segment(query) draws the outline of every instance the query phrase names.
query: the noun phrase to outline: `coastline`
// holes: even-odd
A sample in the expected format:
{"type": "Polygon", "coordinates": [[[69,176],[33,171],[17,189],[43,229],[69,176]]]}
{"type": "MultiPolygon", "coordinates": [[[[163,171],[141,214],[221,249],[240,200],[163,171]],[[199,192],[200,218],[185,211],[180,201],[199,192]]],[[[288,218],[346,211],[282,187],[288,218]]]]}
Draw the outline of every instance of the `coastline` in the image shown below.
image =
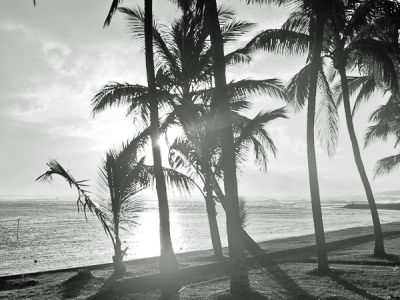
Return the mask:
{"type": "MultiPolygon", "coordinates": [[[[263,241],[258,243],[264,250],[267,253],[278,251],[284,249],[289,250],[307,246],[311,246],[315,244],[314,234],[301,235],[263,241]]],[[[80,270],[85,269],[93,271],[98,270],[104,270],[112,271],[112,262],[100,264],[86,265],[76,267],[57,269],[53,269],[42,271],[27,273],[23,273],[0,276],[0,281],[5,280],[29,277],[34,277],[58,273],[67,273],[76,272],[80,270]]],[[[140,276],[158,272],[158,256],[152,256],[154,257],[140,258],[125,261],[129,275],[140,276]]],[[[203,261],[206,263],[213,260],[213,252],[211,248],[206,250],[198,250],[185,252],[176,254],[180,267],[188,267],[199,264],[203,261]]],[[[372,234],[373,230],[372,226],[359,226],[326,232],[326,242],[333,242],[349,238],[363,235],[372,234]]],[[[400,221],[382,224],[383,231],[400,231],[400,221]]],[[[228,254],[228,248],[224,246],[223,252],[226,257],[228,254]]]]}
{"type": "MultiPolygon", "coordinates": [[[[52,270],[36,273],[30,273],[0,277],[0,299],[39,299],[43,300],[58,299],[86,299],[99,291],[113,272],[112,264],[105,264],[58,270],[52,270]],[[90,269],[90,273],[77,271],[90,269]]],[[[124,291],[129,293],[132,289],[139,289],[138,299],[157,299],[157,285],[159,284],[158,257],[145,258],[126,261],[127,271],[125,278],[117,288],[119,292],[124,291]]],[[[315,268],[315,245],[314,234],[277,239],[258,243],[266,252],[265,259],[269,261],[275,258],[286,261],[289,267],[293,267],[293,259],[302,261],[307,260],[308,268],[315,268]]],[[[340,259],[355,247],[368,247],[362,251],[364,258],[371,259],[373,236],[373,226],[362,226],[327,232],[326,235],[329,257],[334,260],[340,259]]],[[[191,279],[205,281],[212,276],[218,276],[217,280],[226,274],[223,265],[226,263],[214,260],[212,249],[180,253],[176,255],[184,281],[190,286],[191,279]]],[[[400,239],[400,222],[382,224],[388,244],[400,239]]],[[[391,253],[395,248],[397,252],[397,242],[395,247],[391,246],[391,253]]],[[[227,255],[227,248],[223,248],[224,254],[227,255]]],[[[360,259],[357,255],[349,259],[360,259]]],[[[249,263],[252,264],[252,258],[249,256],[249,263]]],[[[196,295],[195,299],[199,299],[196,295]]]]}
{"type": "MultiPolygon", "coordinates": [[[[376,205],[378,210],[400,210],[400,203],[377,203],[376,205]]],[[[350,204],[344,205],[343,208],[348,209],[370,209],[368,204],[360,203],[352,203],[350,204]]]]}

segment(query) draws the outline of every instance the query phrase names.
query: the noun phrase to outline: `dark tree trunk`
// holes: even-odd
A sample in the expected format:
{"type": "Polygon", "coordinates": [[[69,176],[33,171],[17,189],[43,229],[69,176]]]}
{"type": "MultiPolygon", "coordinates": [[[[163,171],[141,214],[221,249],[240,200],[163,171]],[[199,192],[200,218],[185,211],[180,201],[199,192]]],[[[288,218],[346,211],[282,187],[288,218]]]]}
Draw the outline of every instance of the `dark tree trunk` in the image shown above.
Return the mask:
{"type": "Polygon", "coordinates": [[[205,178],[206,206],[209,224],[211,238],[215,257],[222,257],[223,253],[222,252],[222,248],[219,230],[216,216],[217,216],[215,205],[213,198],[213,190],[211,184],[211,179],[209,174],[206,174],[205,178]]]}
{"type": "Polygon", "coordinates": [[[241,235],[241,229],[239,207],[239,202],[236,172],[236,167],[231,117],[228,105],[228,97],[226,91],[226,80],[223,41],[218,18],[217,5],[215,0],[205,1],[205,12],[206,20],[211,39],[216,94],[215,95],[214,103],[219,120],[221,120],[221,127],[218,131],[222,147],[222,166],[224,177],[224,186],[227,199],[227,227],[229,251],[230,263],[230,290],[231,294],[240,296],[250,293],[250,287],[246,263],[241,235]]]}
{"type": "Polygon", "coordinates": [[[352,116],[349,93],[348,88],[348,80],[345,69],[346,63],[345,61],[342,61],[339,66],[339,73],[341,78],[342,94],[347,126],[352,146],[355,162],[365,190],[371,213],[373,222],[375,242],[374,253],[377,256],[384,256],[385,252],[383,236],[378,212],[374,197],[362,160],[360,151],[353,123],[352,116]]]}
{"type": "Polygon", "coordinates": [[[123,277],[126,271],[126,267],[124,262],[123,259],[124,254],[121,248],[121,242],[118,234],[116,234],[116,242],[114,248],[113,264],[114,270],[114,276],[116,276],[118,278],[123,277]]]}
{"type": "MultiPolygon", "coordinates": [[[[145,48],[146,64],[148,87],[151,101],[150,106],[151,137],[155,177],[159,208],[160,228],[160,273],[174,272],[178,270],[178,264],[173,250],[170,233],[169,209],[168,202],[165,179],[162,167],[161,153],[159,143],[160,134],[159,129],[159,124],[158,101],[156,94],[156,88],[154,64],[152,29],[153,24],[152,7],[152,0],[145,0],[145,48]]],[[[174,276],[165,276],[166,280],[165,287],[162,291],[163,298],[168,299],[171,295],[175,293],[178,287],[177,283],[174,279],[174,276]]]]}
{"type": "MultiPolygon", "coordinates": [[[[243,227],[241,227],[241,236],[244,248],[248,252],[252,255],[254,256],[258,255],[265,254],[265,252],[258,244],[258,243],[253,240],[243,227]]],[[[225,203],[227,202],[225,196],[214,176],[211,177],[211,183],[212,187],[220,202],[226,214],[228,213],[228,209],[226,204],[225,203]]]]}
{"type": "MultiPolygon", "coordinates": [[[[314,131],[315,123],[316,97],[318,73],[321,67],[321,52],[325,19],[323,9],[314,9],[316,21],[315,33],[311,32],[310,33],[313,37],[312,51],[311,72],[309,82],[309,92],[307,118],[307,152],[308,160],[309,180],[313,217],[316,243],[318,264],[318,270],[324,272],[329,269],[326,246],[322,214],[320,199],[318,177],[316,156],[315,149],[315,135],[314,131]]],[[[315,6],[324,6],[320,4],[315,6]]]]}

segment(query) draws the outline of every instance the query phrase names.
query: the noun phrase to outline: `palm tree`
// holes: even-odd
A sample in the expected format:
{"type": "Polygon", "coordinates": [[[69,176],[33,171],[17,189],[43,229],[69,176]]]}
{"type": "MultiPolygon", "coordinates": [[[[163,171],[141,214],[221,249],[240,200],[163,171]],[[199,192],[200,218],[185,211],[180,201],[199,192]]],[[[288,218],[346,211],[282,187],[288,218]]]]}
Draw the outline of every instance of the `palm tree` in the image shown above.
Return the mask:
{"type": "Polygon", "coordinates": [[[223,38],[218,17],[218,8],[215,0],[209,0],[204,3],[206,26],[210,34],[213,65],[213,72],[215,83],[215,96],[212,104],[215,108],[216,115],[219,120],[216,130],[221,142],[222,162],[222,167],[224,179],[224,187],[227,199],[227,227],[230,263],[230,291],[232,295],[240,296],[249,294],[250,290],[250,285],[248,277],[243,244],[240,234],[241,229],[239,199],[238,192],[235,155],[231,113],[229,109],[229,100],[226,85],[226,81],[223,38]]]}
{"type": "MultiPolygon", "coordinates": [[[[248,2],[255,3],[274,3],[279,5],[288,4],[293,4],[298,7],[298,14],[308,14],[309,26],[305,27],[308,32],[308,36],[307,41],[310,45],[308,55],[309,63],[307,67],[307,76],[302,75],[307,79],[305,86],[301,89],[307,91],[308,100],[307,119],[307,151],[310,189],[317,252],[318,264],[318,270],[324,272],[329,269],[327,255],[324,228],[323,223],[319,189],[317,166],[315,148],[315,122],[316,108],[317,86],[322,67],[321,60],[321,55],[324,33],[325,23],[326,23],[329,4],[327,0],[263,0],[248,0],[248,2]]],[[[262,32],[245,47],[248,49],[254,49],[268,48],[263,45],[262,32]]],[[[289,52],[299,50],[296,46],[290,51],[289,47],[296,44],[297,39],[286,39],[287,44],[282,43],[278,46],[281,50],[289,52]]],[[[304,35],[300,38],[304,41],[304,35]]]]}
{"type": "MultiPolygon", "coordinates": [[[[371,34],[372,29],[378,30],[378,26],[374,26],[373,20],[376,16],[380,5],[376,5],[375,1],[366,1],[357,5],[357,1],[350,1],[348,6],[342,5],[337,5],[336,10],[332,12],[333,16],[330,18],[332,35],[333,39],[332,48],[327,54],[333,61],[333,65],[339,73],[342,93],[341,94],[345,112],[347,126],[353,150],[354,159],[366,193],[373,221],[375,241],[374,254],[378,256],[385,256],[385,251],[383,237],[378,213],[374,197],[362,159],[353,123],[349,89],[349,80],[346,72],[346,68],[357,66],[360,71],[365,74],[373,74],[376,80],[381,79],[391,85],[392,90],[398,89],[398,84],[396,68],[396,62],[394,61],[392,51],[393,47],[392,43],[386,41],[385,37],[381,38],[375,34],[371,34]],[[349,9],[351,9],[351,15],[349,16],[349,9]]],[[[364,85],[364,89],[371,86],[364,85]]],[[[359,101],[354,104],[358,106],[359,101]]]]}
{"type": "MultiPolygon", "coordinates": [[[[123,258],[128,248],[122,250],[120,235],[121,230],[133,229],[136,224],[137,213],[141,207],[141,198],[138,196],[142,190],[150,186],[155,172],[155,168],[144,163],[145,157],[137,159],[138,146],[137,143],[140,137],[132,140],[130,143],[124,144],[120,150],[111,150],[107,152],[105,159],[99,169],[99,182],[98,190],[101,191],[98,201],[93,200],[91,194],[87,189],[87,180],[76,180],[60,163],[55,160],[51,160],[46,164],[50,169],[36,179],[38,181],[51,181],[54,175],[58,175],[65,179],[71,188],[75,188],[78,193],[78,197],[77,201],[78,211],[83,210],[86,217],[86,210],[88,210],[97,216],[102,225],[105,232],[112,242],[114,250],[113,262],[114,268],[114,276],[119,277],[124,275],[126,269],[123,258]]],[[[197,185],[188,177],[174,170],[167,168],[163,168],[163,172],[166,177],[169,184],[180,191],[188,191],[197,185]]]]}
{"type": "MultiPolygon", "coordinates": [[[[169,208],[164,174],[162,170],[162,161],[159,141],[160,137],[160,123],[159,125],[158,97],[156,89],[156,84],[154,64],[153,43],[153,23],[152,0],[145,0],[145,23],[144,27],[145,43],[145,51],[148,89],[148,94],[150,101],[150,111],[151,137],[156,186],[159,207],[160,229],[160,273],[166,273],[173,272],[178,270],[178,264],[173,250],[170,233],[169,208]]],[[[177,291],[178,285],[174,276],[166,276],[164,285],[161,291],[163,298],[167,299],[177,291]]]]}
{"type": "MultiPolygon", "coordinates": [[[[207,38],[208,34],[204,28],[204,12],[195,9],[193,1],[192,6],[187,6],[188,2],[181,6],[182,16],[173,21],[169,27],[153,24],[153,32],[156,60],[159,67],[156,73],[158,88],[157,92],[164,104],[163,108],[168,109],[168,105],[173,109],[167,111],[167,117],[162,126],[164,132],[171,123],[175,122],[175,118],[180,118],[180,126],[185,118],[189,123],[193,123],[195,119],[189,120],[187,116],[200,112],[200,108],[207,107],[213,96],[213,88],[209,89],[212,72],[211,52],[207,38]]],[[[144,120],[148,120],[148,109],[146,105],[148,101],[147,86],[113,83],[106,86],[93,98],[94,112],[98,112],[107,106],[125,103],[129,105],[128,113],[132,113],[139,109],[139,113],[144,120]]],[[[256,94],[262,95],[267,94],[282,99],[284,95],[282,86],[278,80],[274,79],[260,80],[244,79],[237,82],[233,81],[228,86],[228,92],[231,98],[235,98],[237,104],[247,105],[241,99],[256,94]]],[[[254,24],[235,20],[233,12],[226,8],[220,8],[219,13],[222,23],[222,34],[226,43],[233,41],[248,31],[254,24]]],[[[144,13],[139,9],[120,8],[120,11],[126,15],[132,32],[137,33],[143,32],[144,20],[144,13]]],[[[235,51],[226,55],[225,60],[230,65],[238,62],[249,61],[250,56],[235,51]]],[[[213,204],[209,202],[209,219],[210,225],[216,223],[213,204]]],[[[254,249],[257,245],[245,231],[246,247],[254,249]]],[[[218,241],[216,230],[210,228],[212,232],[212,241],[218,241]]],[[[215,252],[220,253],[218,242],[216,242],[215,252]]],[[[142,41],[143,35],[137,34],[137,38],[142,41]]]]}
{"type": "MultiPolygon", "coordinates": [[[[353,113],[362,101],[370,96],[377,86],[374,81],[383,81],[391,85],[392,90],[397,90],[396,63],[393,56],[393,45],[385,39],[384,28],[378,26],[372,21],[379,16],[382,3],[374,1],[349,1],[346,6],[341,1],[337,1],[329,11],[329,21],[322,50],[324,59],[330,59],[340,78],[340,83],[334,88],[341,95],[337,98],[343,101],[347,126],[353,150],[354,157],[368,200],[373,221],[375,237],[375,246],[374,253],[380,256],[385,255],[382,232],[374,198],[362,160],[353,124],[350,100],[349,87],[354,91],[362,87],[354,105],[353,113]],[[356,67],[367,76],[348,79],[346,68],[354,69],[356,67]]],[[[283,43],[284,39],[289,37],[298,44],[298,49],[307,49],[307,36],[304,36],[304,28],[309,26],[308,22],[309,18],[305,14],[294,13],[280,31],[269,34],[270,38],[276,39],[280,35],[279,43],[283,43]]],[[[263,38],[268,38],[268,33],[263,38]]]]}
{"type": "MultiPolygon", "coordinates": [[[[176,138],[170,147],[169,157],[170,165],[177,169],[184,169],[190,176],[199,178],[204,186],[204,191],[203,195],[206,201],[208,215],[212,240],[214,244],[218,244],[217,248],[214,247],[214,252],[220,251],[221,244],[217,224],[214,198],[213,193],[215,192],[218,200],[222,205],[225,210],[226,207],[225,197],[218,183],[217,177],[220,178],[222,174],[221,169],[221,160],[219,143],[211,143],[207,128],[208,128],[210,116],[209,110],[203,115],[198,116],[196,120],[188,121],[188,116],[194,115],[186,111],[184,114],[177,114],[185,136],[176,138]]],[[[246,160],[248,151],[253,147],[256,161],[265,171],[267,166],[267,149],[270,149],[275,156],[276,150],[274,143],[263,126],[276,119],[281,118],[286,118],[284,109],[279,109],[269,112],[259,113],[252,120],[237,113],[234,114],[235,148],[238,166],[242,165],[246,160]]],[[[247,233],[243,230],[244,241],[247,251],[254,252],[254,244],[258,245],[248,237],[247,233]]],[[[235,107],[235,103],[231,103],[231,108],[235,107]]],[[[259,252],[261,248],[256,247],[259,252]]]]}
{"type": "MultiPolygon", "coordinates": [[[[163,273],[173,272],[178,270],[178,264],[173,250],[170,233],[169,212],[168,198],[167,196],[165,179],[162,170],[162,162],[159,141],[160,136],[158,103],[158,97],[156,89],[156,83],[154,63],[153,42],[153,19],[152,0],[144,0],[145,9],[144,18],[144,30],[139,34],[144,34],[145,42],[145,51],[148,91],[151,130],[151,136],[153,157],[155,170],[155,176],[159,207],[160,225],[160,272],[163,273]]],[[[174,294],[178,288],[173,276],[166,276],[165,286],[162,290],[162,298],[167,298],[174,294]]],[[[109,12],[105,21],[104,26],[108,26],[113,16],[122,0],[113,0],[109,12]]]]}
{"type": "MultiPolygon", "coordinates": [[[[215,142],[212,148],[207,133],[207,129],[209,113],[201,117],[190,123],[186,120],[189,113],[185,113],[180,119],[181,126],[184,130],[185,135],[176,139],[170,147],[170,153],[169,157],[170,165],[177,169],[183,169],[193,177],[198,177],[203,184],[205,193],[203,193],[206,202],[211,234],[215,255],[218,255],[218,250],[222,252],[216,217],[215,203],[213,194],[214,190],[218,200],[226,211],[226,198],[218,184],[217,177],[221,177],[221,163],[220,148],[215,142]],[[219,247],[214,247],[216,243],[219,247]]],[[[279,109],[269,112],[259,113],[252,120],[237,113],[234,114],[235,148],[238,167],[247,160],[247,154],[252,147],[254,151],[256,162],[262,166],[262,169],[266,170],[267,162],[267,149],[270,149],[273,154],[276,155],[276,148],[270,136],[263,126],[278,118],[286,118],[285,109],[279,109]]],[[[260,251],[260,247],[254,247],[255,242],[242,229],[244,242],[247,250],[251,252],[260,251]]],[[[231,103],[231,109],[235,104],[231,103]]]]}
{"type": "Polygon", "coordinates": [[[89,191],[86,188],[85,181],[78,181],[64,168],[55,160],[51,160],[47,165],[50,169],[36,179],[49,182],[56,175],[63,177],[68,183],[72,187],[76,189],[78,193],[78,209],[83,206],[84,212],[87,207],[90,211],[94,212],[102,224],[107,235],[110,239],[113,245],[114,251],[113,261],[114,269],[114,275],[118,277],[122,277],[127,269],[122,259],[128,249],[122,250],[122,246],[120,236],[120,229],[132,228],[136,223],[137,212],[140,207],[140,199],[138,195],[148,183],[144,179],[142,175],[143,171],[143,160],[136,162],[131,161],[127,145],[124,145],[121,151],[112,150],[107,153],[99,172],[100,183],[100,188],[104,195],[99,203],[93,201],[89,191]]]}

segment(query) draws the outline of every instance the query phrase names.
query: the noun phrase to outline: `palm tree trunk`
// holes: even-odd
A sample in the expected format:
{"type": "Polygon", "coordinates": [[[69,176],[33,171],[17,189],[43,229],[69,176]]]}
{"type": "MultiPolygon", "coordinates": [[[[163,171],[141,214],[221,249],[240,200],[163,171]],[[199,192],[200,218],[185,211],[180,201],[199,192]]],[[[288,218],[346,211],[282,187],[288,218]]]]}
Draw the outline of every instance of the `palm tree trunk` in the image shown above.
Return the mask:
{"type": "Polygon", "coordinates": [[[378,212],[374,197],[362,160],[360,151],[354,127],[352,116],[349,93],[348,88],[348,79],[346,73],[345,67],[345,63],[343,60],[339,67],[339,72],[341,79],[342,92],[347,126],[352,146],[354,158],[356,163],[357,168],[363,184],[367,197],[372,217],[374,232],[375,241],[374,254],[377,256],[384,256],[385,252],[383,236],[378,212]]]}
{"type": "Polygon", "coordinates": [[[222,127],[219,131],[222,147],[222,167],[224,175],[224,186],[228,202],[227,227],[229,251],[230,263],[230,290],[231,294],[240,296],[248,294],[250,290],[250,286],[247,271],[246,261],[244,253],[242,239],[240,234],[241,232],[238,191],[236,173],[236,167],[232,126],[231,117],[228,105],[228,97],[226,91],[226,80],[223,41],[218,18],[217,5],[215,0],[209,0],[205,2],[205,16],[211,39],[215,84],[216,91],[215,104],[218,118],[220,118],[222,127]]]}
{"type": "Polygon", "coordinates": [[[318,270],[323,273],[329,269],[327,254],[325,237],[322,214],[320,199],[318,177],[316,156],[315,149],[315,135],[314,131],[315,123],[316,97],[317,83],[318,73],[321,67],[321,52],[325,19],[324,21],[324,15],[319,12],[324,10],[318,9],[316,13],[316,25],[312,48],[311,72],[309,82],[309,92],[307,118],[307,153],[308,159],[309,181],[315,234],[318,265],[318,270]]]}
{"type": "MultiPolygon", "coordinates": [[[[241,229],[241,236],[244,248],[249,253],[254,256],[265,254],[265,251],[261,248],[257,242],[256,243],[242,226],[241,229]]],[[[220,201],[221,204],[226,214],[228,213],[228,209],[226,203],[226,198],[217,181],[214,176],[215,175],[212,175],[211,180],[211,184],[214,191],[220,201]]]]}
{"type": "Polygon", "coordinates": [[[215,257],[222,257],[223,253],[222,252],[222,248],[219,230],[216,216],[217,216],[214,199],[213,198],[213,188],[212,190],[210,175],[206,174],[205,178],[206,202],[206,206],[209,224],[211,238],[215,257]]]}
{"type": "Polygon", "coordinates": [[[124,275],[126,271],[126,267],[123,261],[123,254],[121,246],[121,242],[119,236],[118,229],[116,232],[116,240],[114,250],[113,262],[114,270],[114,275],[119,278],[124,276],[122,275],[124,275]]]}
{"type": "MultiPolygon", "coordinates": [[[[153,43],[152,31],[153,27],[152,4],[152,0],[145,0],[145,50],[147,77],[149,93],[151,101],[150,106],[151,137],[154,168],[157,194],[159,207],[160,229],[160,273],[174,272],[178,270],[178,264],[173,250],[170,233],[169,208],[164,174],[162,168],[162,162],[159,141],[160,136],[159,129],[159,124],[158,101],[156,94],[156,88],[154,64],[153,43]]],[[[168,299],[177,289],[177,283],[173,276],[166,276],[165,288],[161,291],[164,299],[168,299]]]]}

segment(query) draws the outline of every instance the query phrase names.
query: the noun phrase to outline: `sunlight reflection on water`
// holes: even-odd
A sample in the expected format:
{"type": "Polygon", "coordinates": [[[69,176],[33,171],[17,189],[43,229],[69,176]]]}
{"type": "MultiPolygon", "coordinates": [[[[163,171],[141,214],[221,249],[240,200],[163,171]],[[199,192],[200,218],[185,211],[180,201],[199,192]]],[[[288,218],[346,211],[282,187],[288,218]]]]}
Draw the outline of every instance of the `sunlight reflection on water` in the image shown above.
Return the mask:
{"type": "MultiPolygon", "coordinates": [[[[0,201],[0,270],[1,275],[29,272],[111,262],[113,251],[112,246],[95,217],[89,215],[86,222],[83,215],[77,213],[74,201],[56,200],[26,200],[0,201]],[[16,240],[16,219],[20,219],[19,241],[16,240]]],[[[247,201],[248,221],[246,229],[255,241],[261,241],[313,233],[312,217],[309,200],[300,200],[280,201],[279,200],[247,201]]],[[[175,253],[195,250],[208,249],[212,247],[209,235],[208,223],[204,202],[191,200],[172,200],[170,206],[171,235],[175,253]]],[[[159,256],[159,227],[157,201],[147,201],[138,215],[138,225],[131,231],[122,233],[123,246],[129,247],[126,259],[159,256]]],[[[368,210],[351,210],[342,208],[344,201],[332,201],[323,207],[325,229],[328,231],[371,224],[371,218],[368,210]]],[[[217,207],[219,227],[223,246],[227,246],[224,214],[219,204],[217,207]]],[[[398,211],[380,210],[381,223],[398,221],[398,211]]]]}

